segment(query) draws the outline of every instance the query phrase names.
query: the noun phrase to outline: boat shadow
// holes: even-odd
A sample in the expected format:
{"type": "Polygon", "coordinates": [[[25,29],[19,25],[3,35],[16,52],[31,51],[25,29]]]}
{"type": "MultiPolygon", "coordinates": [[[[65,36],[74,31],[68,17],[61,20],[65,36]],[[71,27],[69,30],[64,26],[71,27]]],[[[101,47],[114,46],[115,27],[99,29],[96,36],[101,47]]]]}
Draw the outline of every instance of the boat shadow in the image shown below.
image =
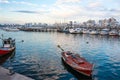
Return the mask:
{"type": "Polygon", "coordinates": [[[0,56],[0,65],[4,64],[8,59],[12,59],[15,55],[16,51],[15,53],[15,50],[10,53],[2,56],[0,56]]]}
{"type": "Polygon", "coordinates": [[[64,62],[64,61],[61,57],[61,62],[65,69],[73,75],[79,80],[92,80],[92,77],[88,77],[84,75],[79,73],[80,72],[75,71],[74,69],[64,62]]]}

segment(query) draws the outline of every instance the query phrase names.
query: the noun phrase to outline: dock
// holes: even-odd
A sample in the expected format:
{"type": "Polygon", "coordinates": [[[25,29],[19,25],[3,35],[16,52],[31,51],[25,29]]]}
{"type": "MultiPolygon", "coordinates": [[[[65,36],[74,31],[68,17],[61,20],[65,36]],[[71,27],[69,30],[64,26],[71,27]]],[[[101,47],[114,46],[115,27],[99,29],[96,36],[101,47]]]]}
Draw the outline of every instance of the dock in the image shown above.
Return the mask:
{"type": "Polygon", "coordinates": [[[19,30],[23,31],[36,32],[57,32],[57,29],[55,28],[47,28],[35,27],[32,27],[28,28],[19,28],[19,30]]]}
{"type": "Polygon", "coordinates": [[[0,66],[0,80],[34,80],[34,79],[27,77],[18,73],[10,74],[9,70],[4,68],[0,66]]]}

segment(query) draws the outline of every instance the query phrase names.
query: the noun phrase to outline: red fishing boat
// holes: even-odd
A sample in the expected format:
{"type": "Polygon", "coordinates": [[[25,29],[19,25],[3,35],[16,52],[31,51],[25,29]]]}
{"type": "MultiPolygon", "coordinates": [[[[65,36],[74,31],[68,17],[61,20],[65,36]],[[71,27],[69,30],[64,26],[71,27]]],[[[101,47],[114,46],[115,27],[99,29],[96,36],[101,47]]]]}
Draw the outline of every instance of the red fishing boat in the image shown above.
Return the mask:
{"type": "Polygon", "coordinates": [[[10,53],[15,50],[15,38],[13,41],[12,38],[7,38],[9,39],[2,39],[3,46],[1,47],[0,48],[0,56],[2,56],[10,53]]]}
{"type": "Polygon", "coordinates": [[[73,53],[69,51],[65,52],[59,45],[58,47],[64,52],[61,53],[63,61],[72,68],[76,71],[88,77],[92,77],[92,74],[93,64],[90,63],[82,57],[77,54],[73,53]]]}
{"type": "Polygon", "coordinates": [[[82,75],[91,76],[92,74],[92,72],[93,64],[91,64],[85,60],[85,59],[81,57],[77,54],[72,53],[68,51],[69,52],[62,52],[62,57],[64,61],[65,62],[71,67],[78,72],[84,74],[82,75]]]}

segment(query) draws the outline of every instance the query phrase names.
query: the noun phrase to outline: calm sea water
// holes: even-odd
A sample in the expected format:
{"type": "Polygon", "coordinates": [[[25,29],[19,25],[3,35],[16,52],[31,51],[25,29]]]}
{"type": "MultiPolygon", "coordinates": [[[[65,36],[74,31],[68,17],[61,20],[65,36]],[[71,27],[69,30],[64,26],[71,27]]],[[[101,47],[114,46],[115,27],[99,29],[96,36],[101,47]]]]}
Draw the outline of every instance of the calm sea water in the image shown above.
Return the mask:
{"type": "MultiPolygon", "coordinates": [[[[4,37],[8,38],[9,37],[15,38],[16,40],[16,49],[15,56],[12,57],[11,62],[11,67],[12,65],[14,71],[19,73],[30,77],[36,80],[86,80],[88,79],[84,79],[78,75],[75,74],[68,69],[66,67],[62,62],[61,59],[61,52],[57,47],[58,44],[60,44],[64,49],[68,51],[69,50],[79,54],[92,63],[95,64],[94,70],[93,73],[93,79],[96,80],[120,80],[120,37],[104,36],[95,35],[91,35],[69,34],[53,32],[21,32],[23,31],[15,32],[8,32],[0,30],[0,34],[4,34],[4,37]],[[24,40],[24,42],[19,42],[22,40],[24,40]]],[[[9,62],[11,61],[7,60],[2,66],[6,67],[7,69],[10,65],[9,62]]]]}

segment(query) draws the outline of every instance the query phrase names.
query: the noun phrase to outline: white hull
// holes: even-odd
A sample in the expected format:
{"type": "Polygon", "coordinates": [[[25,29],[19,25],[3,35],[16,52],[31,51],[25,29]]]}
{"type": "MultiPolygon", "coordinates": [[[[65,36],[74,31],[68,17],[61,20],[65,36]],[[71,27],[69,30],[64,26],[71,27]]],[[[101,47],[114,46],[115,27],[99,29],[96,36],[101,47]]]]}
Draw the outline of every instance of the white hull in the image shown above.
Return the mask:
{"type": "Polygon", "coordinates": [[[6,31],[15,31],[15,32],[20,30],[18,29],[9,29],[6,31]]]}
{"type": "Polygon", "coordinates": [[[111,36],[116,36],[120,34],[116,31],[110,31],[109,34],[111,36]]]}
{"type": "Polygon", "coordinates": [[[109,29],[102,29],[100,32],[101,35],[108,35],[109,33],[109,29]]]}
{"type": "Polygon", "coordinates": [[[82,33],[84,34],[88,34],[89,32],[89,30],[83,30],[82,33]]]}
{"type": "Polygon", "coordinates": [[[69,29],[69,32],[72,34],[82,33],[81,29],[79,28],[71,28],[73,29],[69,29]]]}
{"type": "Polygon", "coordinates": [[[95,35],[99,33],[97,31],[93,31],[93,30],[88,33],[90,34],[92,34],[95,35]]]}
{"type": "Polygon", "coordinates": [[[120,31],[118,35],[120,36],[120,31]]]}
{"type": "Polygon", "coordinates": [[[106,31],[101,31],[100,34],[103,35],[108,35],[110,33],[106,31]]]}

